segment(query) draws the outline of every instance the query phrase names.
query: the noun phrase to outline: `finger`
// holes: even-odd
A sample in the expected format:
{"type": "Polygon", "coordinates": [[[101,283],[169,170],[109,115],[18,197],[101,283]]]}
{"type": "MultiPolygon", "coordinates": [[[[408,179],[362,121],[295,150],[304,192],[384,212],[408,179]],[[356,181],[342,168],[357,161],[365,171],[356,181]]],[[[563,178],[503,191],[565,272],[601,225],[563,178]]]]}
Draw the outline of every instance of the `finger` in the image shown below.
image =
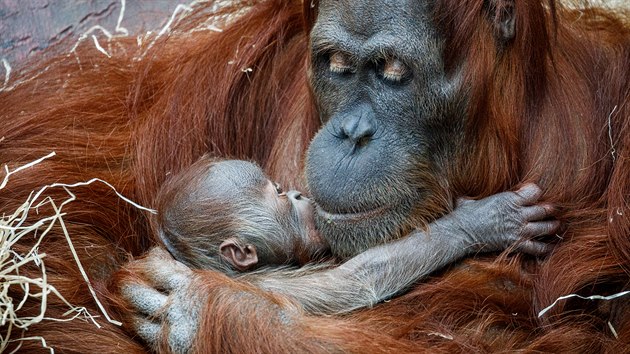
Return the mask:
{"type": "Polygon", "coordinates": [[[555,213],[555,209],[552,205],[548,204],[540,204],[542,205],[537,205],[525,207],[522,208],[521,214],[525,221],[534,221],[541,220],[552,217],[555,213]]]}
{"type": "Polygon", "coordinates": [[[556,220],[552,220],[554,221],[549,221],[529,222],[524,226],[523,231],[523,236],[530,238],[547,235],[555,234],[560,229],[561,223],[556,220]]]}
{"type": "Polygon", "coordinates": [[[137,333],[139,337],[147,343],[154,347],[156,345],[160,335],[161,329],[161,324],[159,323],[153,322],[143,317],[137,316],[132,316],[132,324],[133,330],[137,333]]]}
{"type": "Polygon", "coordinates": [[[127,284],[122,286],[121,290],[121,294],[125,300],[139,312],[149,316],[155,316],[166,305],[168,297],[156,290],[148,286],[140,284],[127,284]]]}
{"type": "Polygon", "coordinates": [[[531,183],[527,183],[518,190],[513,193],[518,195],[521,199],[520,201],[521,205],[531,205],[537,202],[542,195],[542,189],[535,184],[531,183]]]}
{"type": "Polygon", "coordinates": [[[190,348],[191,348],[195,337],[198,331],[198,321],[196,317],[194,318],[184,318],[179,322],[170,322],[173,323],[178,323],[178,325],[170,327],[170,331],[168,335],[168,343],[172,353],[191,353],[190,348]]]}
{"type": "Polygon", "coordinates": [[[192,276],[190,269],[186,267],[186,271],[183,271],[178,267],[171,263],[162,263],[158,264],[153,264],[151,268],[144,271],[148,279],[147,280],[156,287],[164,290],[168,292],[179,289],[188,285],[192,276]]]}
{"type": "Polygon", "coordinates": [[[178,262],[165,250],[159,247],[154,247],[148,252],[146,256],[143,260],[146,264],[154,265],[159,264],[166,264],[172,267],[177,267],[178,262]]]}
{"type": "Polygon", "coordinates": [[[188,284],[192,274],[192,270],[183,264],[175,260],[167,252],[156,247],[148,253],[147,257],[140,261],[142,265],[142,272],[150,283],[158,288],[170,291],[180,288],[188,284]]]}
{"type": "Polygon", "coordinates": [[[516,245],[516,250],[529,255],[538,256],[546,255],[554,249],[552,245],[541,242],[529,240],[524,240],[516,245]]]}
{"type": "Polygon", "coordinates": [[[157,259],[173,259],[173,257],[164,249],[160,247],[153,247],[147,254],[146,258],[157,259]]]}

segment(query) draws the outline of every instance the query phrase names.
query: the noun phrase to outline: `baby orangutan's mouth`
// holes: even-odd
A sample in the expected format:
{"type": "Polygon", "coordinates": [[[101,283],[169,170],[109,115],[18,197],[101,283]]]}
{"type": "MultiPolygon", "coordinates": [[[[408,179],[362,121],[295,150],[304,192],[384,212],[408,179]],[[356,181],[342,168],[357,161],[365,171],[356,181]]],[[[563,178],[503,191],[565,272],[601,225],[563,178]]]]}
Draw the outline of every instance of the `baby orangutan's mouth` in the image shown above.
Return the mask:
{"type": "Polygon", "coordinates": [[[383,206],[375,208],[370,210],[358,212],[340,213],[331,213],[326,211],[318,205],[316,205],[316,211],[318,215],[322,219],[327,222],[347,222],[345,223],[359,222],[378,217],[382,216],[388,213],[392,209],[388,206],[383,206]]]}

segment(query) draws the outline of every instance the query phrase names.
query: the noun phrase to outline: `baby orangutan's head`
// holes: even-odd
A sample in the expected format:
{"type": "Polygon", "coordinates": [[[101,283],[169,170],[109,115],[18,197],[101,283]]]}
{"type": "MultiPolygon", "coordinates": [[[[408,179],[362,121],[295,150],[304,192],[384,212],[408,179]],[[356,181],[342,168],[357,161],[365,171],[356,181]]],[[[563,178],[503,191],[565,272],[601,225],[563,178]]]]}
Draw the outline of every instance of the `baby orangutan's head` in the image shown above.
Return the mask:
{"type": "Polygon", "coordinates": [[[327,246],[315,231],[311,201],[296,191],[285,192],[276,184],[269,180],[257,164],[239,160],[215,160],[203,156],[199,161],[167,182],[160,191],[157,198],[158,212],[158,232],[166,247],[175,258],[193,268],[219,270],[231,275],[270,265],[304,264],[326,252],[327,246]]]}

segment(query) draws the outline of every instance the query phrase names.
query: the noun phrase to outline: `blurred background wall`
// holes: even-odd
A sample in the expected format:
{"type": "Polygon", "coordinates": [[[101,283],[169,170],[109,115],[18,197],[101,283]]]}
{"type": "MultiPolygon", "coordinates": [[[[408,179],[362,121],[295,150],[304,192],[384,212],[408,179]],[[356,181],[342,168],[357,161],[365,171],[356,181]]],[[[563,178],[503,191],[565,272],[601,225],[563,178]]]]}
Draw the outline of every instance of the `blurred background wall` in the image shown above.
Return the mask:
{"type": "MultiPolygon", "coordinates": [[[[34,55],[65,38],[77,38],[83,33],[95,25],[101,25],[110,32],[114,32],[123,4],[125,4],[124,15],[121,26],[125,28],[132,34],[143,33],[148,30],[159,30],[168,20],[178,4],[188,4],[193,0],[31,0],[0,0],[0,60],[4,59],[14,67],[18,67],[20,62],[30,56],[34,55]]],[[[591,0],[595,3],[602,3],[609,6],[617,6],[621,5],[630,8],[630,0],[591,0]]]]}
{"type": "MultiPolygon", "coordinates": [[[[0,59],[4,58],[13,66],[27,58],[68,37],[77,38],[92,27],[99,24],[109,31],[114,33],[123,2],[119,0],[0,0],[0,59]]],[[[124,17],[120,26],[127,29],[130,34],[136,34],[151,30],[159,29],[167,22],[177,5],[181,3],[186,4],[192,0],[125,0],[124,17]]],[[[102,34],[95,32],[98,36],[102,34]]]]}

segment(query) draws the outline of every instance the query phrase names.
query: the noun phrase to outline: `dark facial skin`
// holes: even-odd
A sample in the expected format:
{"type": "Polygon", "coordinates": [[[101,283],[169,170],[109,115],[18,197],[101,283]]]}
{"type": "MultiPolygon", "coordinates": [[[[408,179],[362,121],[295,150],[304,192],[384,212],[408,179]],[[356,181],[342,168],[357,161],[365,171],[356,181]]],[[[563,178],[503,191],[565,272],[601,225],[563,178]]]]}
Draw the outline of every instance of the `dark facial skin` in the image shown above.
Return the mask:
{"type": "Polygon", "coordinates": [[[316,222],[320,231],[330,242],[333,254],[348,257],[392,238],[400,237],[412,228],[435,218],[448,204],[436,199],[439,191],[444,190],[441,166],[458,139],[456,126],[461,120],[448,119],[456,114],[452,101],[454,82],[445,74],[441,58],[441,42],[430,23],[430,9],[426,2],[411,0],[361,1],[342,0],[322,0],[320,4],[317,22],[312,31],[312,62],[310,79],[324,126],[313,140],[308,151],[306,173],[309,189],[317,205],[316,222]]]}

